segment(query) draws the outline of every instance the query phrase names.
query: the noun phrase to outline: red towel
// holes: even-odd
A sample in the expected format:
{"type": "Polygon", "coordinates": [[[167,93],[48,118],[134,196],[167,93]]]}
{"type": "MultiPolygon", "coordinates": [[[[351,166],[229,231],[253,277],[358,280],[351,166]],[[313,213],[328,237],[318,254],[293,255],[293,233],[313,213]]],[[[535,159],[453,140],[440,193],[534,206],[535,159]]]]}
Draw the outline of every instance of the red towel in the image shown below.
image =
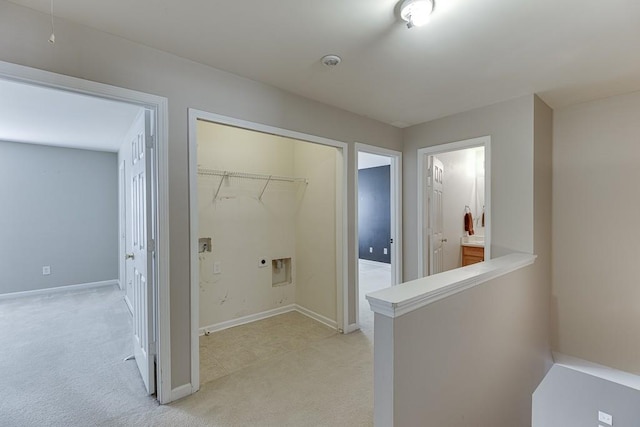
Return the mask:
{"type": "Polygon", "coordinates": [[[468,212],[469,213],[465,213],[464,220],[464,226],[465,230],[469,235],[473,235],[474,234],[472,213],[468,212]]]}

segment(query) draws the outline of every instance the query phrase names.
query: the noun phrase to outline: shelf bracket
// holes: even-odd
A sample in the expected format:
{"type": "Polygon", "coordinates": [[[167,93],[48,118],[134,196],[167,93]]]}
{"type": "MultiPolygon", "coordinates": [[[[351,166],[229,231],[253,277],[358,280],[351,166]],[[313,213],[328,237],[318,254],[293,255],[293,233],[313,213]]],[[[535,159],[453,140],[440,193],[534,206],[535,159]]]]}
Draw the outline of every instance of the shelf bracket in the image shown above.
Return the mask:
{"type": "Polygon", "coordinates": [[[213,201],[215,202],[216,201],[222,185],[225,179],[228,179],[229,174],[225,171],[223,174],[216,191],[214,195],[213,201]]]}
{"type": "Polygon", "coordinates": [[[272,176],[270,175],[267,180],[262,190],[258,199],[258,200],[262,201],[262,198],[266,189],[268,185],[271,180],[272,176]]]}

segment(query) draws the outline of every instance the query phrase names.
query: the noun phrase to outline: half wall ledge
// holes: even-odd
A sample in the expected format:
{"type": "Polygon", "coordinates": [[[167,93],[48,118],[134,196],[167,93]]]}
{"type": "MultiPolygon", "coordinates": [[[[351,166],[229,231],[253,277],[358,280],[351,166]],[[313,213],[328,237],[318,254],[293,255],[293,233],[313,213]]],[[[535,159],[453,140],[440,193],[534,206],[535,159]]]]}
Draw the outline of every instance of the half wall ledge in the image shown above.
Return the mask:
{"type": "Polygon", "coordinates": [[[442,299],[532,264],[533,264],[537,256],[533,254],[519,253],[513,253],[501,257],[434,275],[407,282],[385,289],[373,292],[366,295],[372,311],[381,315],[392,318],[398,317],[442,299]]]}

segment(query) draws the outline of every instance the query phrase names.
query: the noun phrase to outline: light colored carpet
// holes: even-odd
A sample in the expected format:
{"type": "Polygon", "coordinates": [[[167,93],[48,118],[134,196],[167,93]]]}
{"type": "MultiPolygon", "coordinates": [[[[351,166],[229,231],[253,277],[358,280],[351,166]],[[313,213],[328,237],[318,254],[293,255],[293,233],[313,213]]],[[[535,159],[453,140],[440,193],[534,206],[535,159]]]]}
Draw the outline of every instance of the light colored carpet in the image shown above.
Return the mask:
{"type": "Polygon", "coordinates": [[[364,300],[365,288],[361,294],[361,314],[363,331],[342,336],[295,313],[268,320],[262,325],[248,325],[249,333],[236,337],[240,349],[236,352],[217,349],[215,345],[208,345],[221,371],[205,379],[199,393],[163,407],[146,394],[134,361],[122,362],[131,352],[131,320],[119,290],[112,286],[97,289],[0,301],[0,426],[331,426],[369,426],[373,424],[373,397],[372,322],[368,324],[368,306],[364,300]],[[279,328],[278,321],[298,321],[292,335],[279,328]],[[268,331],[276,333],[268,338],[268,331]]]}
{"type": "Polygon", "coordinates": [[[0,412],[0,426],[82,426],[108,424],[125,414],[149,412],[159,407],[153,398],[147,396],[134,361],[122,362],[132,349],[130,317],[120,291],[114,286],[81,291],[0,301],[0,412]]]}

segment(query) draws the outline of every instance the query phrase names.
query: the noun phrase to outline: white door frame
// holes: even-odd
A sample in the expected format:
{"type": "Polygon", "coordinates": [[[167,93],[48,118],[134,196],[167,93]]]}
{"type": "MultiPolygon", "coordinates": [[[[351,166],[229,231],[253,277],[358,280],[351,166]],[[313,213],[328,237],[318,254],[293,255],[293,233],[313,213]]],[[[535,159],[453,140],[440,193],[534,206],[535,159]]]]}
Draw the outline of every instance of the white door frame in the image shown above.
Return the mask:
{"type": "Polygon", "coordinates": [[[122,256],[126,251],[126,234],[127,230],[126,223],[126,213],[125,211],[127,202],[126,201],[126,161],[123,160],[119,165],[118,178],[118,195],[119,203],[118,207],[119,211],[118,237],[119,249],[119,275],[118,279],[120,290],[126,290],[126,261],[124,256],[122,256]]]}
{"type": "Polygon", "coordinates": [[[391,224],[391,239],[393,239],[393,244],[391,252],[391,263],[392,269],[391,286],[402,283],[402,152],[361,143],[355,143],[354,168],[354,198],[355,220],[354,230],[355,254],[355,294],[356,326],[351,328],[355,330],[359,328],[359,268],[358,199],[358,155],[360,152],[378,155],[390,158],[391,162],[390,170],[391,206],[390,222],[391,224]]]}
{"type": "Polygon", "coordinates": [[[8,80],[81,94],[142,106],[155,112],[157,143],[154,158],[155,171],[152,184],[155,202],[153,208],[155,220],[157,241],[155,254],[156,260],[154,271],[156,291],[156,299],[157,355],[157,398],[162,404],[172,401],[171,384],[170,336],[169,278],[168,163],[168,102],[166,98],[141,92],[77,78],[19,65],[0,61],[0,79],[8,80]]]}
{"type": "Polygon", "coordinates": [[[424,261],[426,250],[424,246],[426,228],[424,206],[424,194],[426,189],[424,183],[426,178],[425,173],[425,166],[427,163],[427,157],[432,155],[478,147],[484,147],[485,151],[485,243],[484,254],[485,260],[490,259],[491,247],[491,136],[484,136],[475,138],[438,145],[422,148],[417,150],[417,160],[418,166],[417,175],[418,183],[417,205],[419,238],[418,239],[418,273],[420,278],[428,275],[428,267],[424,261]]]}
{"type": "Polygon", "coordinates": [[[337,167],[338,186],[336,190],[336,217],[342,217],[341,226],[336,226],[337,306],[337,322],[339,330],[346,331],[348,326],[348,281],[347,272],[348,260],[347,241],[348,237],[347,186],[348,154],[347,143],[313,135],[230,117],[191,108],[188,112],[189,117],[188,140],[189,170],[190,249],[191,291],[190,299],[191,309],[191,380],[192,392],[196,392],[200,385],[199,360],[199,281],[198,248],[198,201],[197,160],[197,121],[201,120],[210,122],[323,145],[337,148],[342,153],[341,169],[337,167]]]}

